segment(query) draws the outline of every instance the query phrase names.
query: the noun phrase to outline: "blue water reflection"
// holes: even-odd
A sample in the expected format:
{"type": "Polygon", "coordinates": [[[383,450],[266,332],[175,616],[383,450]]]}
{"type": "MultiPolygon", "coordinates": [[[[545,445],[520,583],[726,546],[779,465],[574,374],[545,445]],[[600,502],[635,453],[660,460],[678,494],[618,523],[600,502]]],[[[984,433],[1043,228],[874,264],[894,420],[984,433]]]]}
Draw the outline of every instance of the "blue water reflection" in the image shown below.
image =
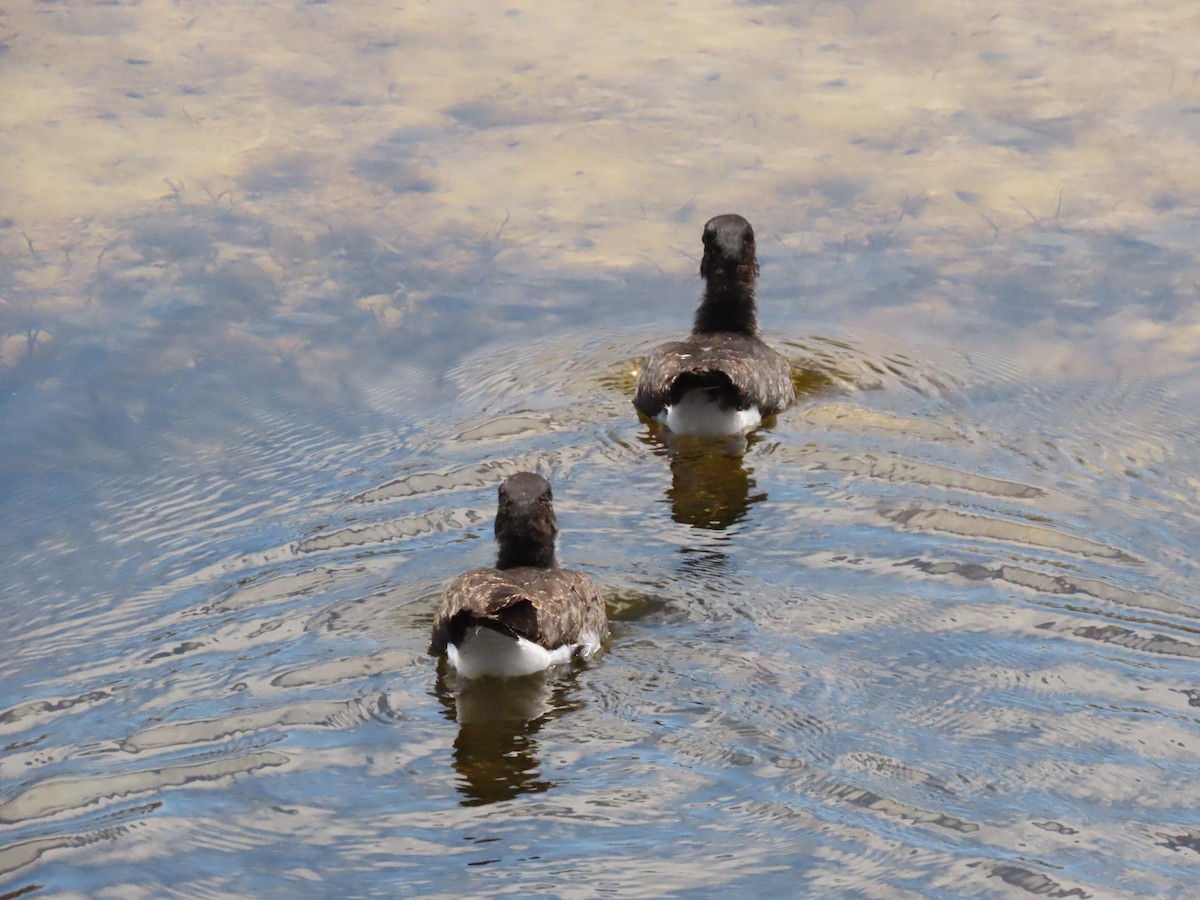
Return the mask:
{"type": "Polygon", "coordinates": [[[236,11],[44,4],[0,20],[0,66],[28,88],[6,105],[0,287],[0,892],[182,895],[477,894],[758,895],[1177,895],[1191,886],[1200,830],[1192,776],[1200,754],[1197,616],[1197,322],[1191,91],[1162,68],[1195,33],[1187,13],[1022,7],[989,13],[888,2],[839,7],[718,3],[660,15],[652,10],[262,6],[236,11]],[[425,654],[434,601],[449,576],[490,560],[495,484],[523,468],[552,478],[566,561],[604,585],[614,637],[601,659],[521,686],[459,685],[425,654]],[[700,227],[710,214],[738,210],[759,233],[761,323],[794,363],[799,402],[742,446],[665,444],[631,409],[635,371],[647,349],[686,330],[696,303],[700,227]]]}

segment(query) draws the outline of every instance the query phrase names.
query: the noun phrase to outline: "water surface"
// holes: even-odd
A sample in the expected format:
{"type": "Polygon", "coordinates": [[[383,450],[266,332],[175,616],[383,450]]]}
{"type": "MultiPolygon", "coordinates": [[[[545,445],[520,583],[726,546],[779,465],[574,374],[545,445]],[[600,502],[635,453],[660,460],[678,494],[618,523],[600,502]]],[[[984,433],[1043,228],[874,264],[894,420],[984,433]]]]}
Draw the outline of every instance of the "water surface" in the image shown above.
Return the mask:
{"type": "Polygon", "coordinates": [[[0,896],[663,895],[1186,896],[1199,847],[1198,466],[1196,80],[1189,69],[1200,21],[1190,8],[1007,4],[986,9],[883,0],[848,5],[707,3],[684,8],[296,5],[177,8],[59,3],[6,11],[0,19],[0,196],[0,616],[0,896]],[[565,560],[603,585],[615,632],[600,660],[519,685],[462,687],[425,654],[434,601],[449,576],[490,560],[496,484],[524,468],[553,481],[565,560]],[[685,330],[697,299],[699,231],[709,214],[737,210],[759,230],[763,327],[795,365],[800,401],[742,447],[667,444],[632,413],[633,373],[648,348],[685,330]]]}

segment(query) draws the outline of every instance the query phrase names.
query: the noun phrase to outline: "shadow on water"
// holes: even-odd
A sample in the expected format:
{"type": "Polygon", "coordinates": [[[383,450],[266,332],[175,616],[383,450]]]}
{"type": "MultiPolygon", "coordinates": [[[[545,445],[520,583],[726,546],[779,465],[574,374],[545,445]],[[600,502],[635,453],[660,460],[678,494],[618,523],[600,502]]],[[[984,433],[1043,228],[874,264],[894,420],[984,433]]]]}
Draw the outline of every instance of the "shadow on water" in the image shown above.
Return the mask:
{"type": "Polygon", "coordinates": [[[453,674],[442,660],[433,692],[441,704],[446,718],[458,723],[459,729],[453,745],[453,766],[459,777],[456,784],[462,807],[481,806],[514,799],[522,795],[544,793],[555,787],[555,782],[543,776],[537,734],[549,722],[581,708],[583,704],[573,698],[574,681],[568,673],[551,673],[511,679],[487,678],[464,681],[453,674]]]}

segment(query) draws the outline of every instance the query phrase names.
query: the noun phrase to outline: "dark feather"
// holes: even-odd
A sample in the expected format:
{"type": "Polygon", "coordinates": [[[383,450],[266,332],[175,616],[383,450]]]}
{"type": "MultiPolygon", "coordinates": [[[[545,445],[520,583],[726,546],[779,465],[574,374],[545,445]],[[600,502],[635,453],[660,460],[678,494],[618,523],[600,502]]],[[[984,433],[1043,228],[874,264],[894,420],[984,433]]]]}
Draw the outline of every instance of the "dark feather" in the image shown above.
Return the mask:
{"type": "Polygon", "coordinates": [[[457,577],[447,587],[435,618],[429,652],[434,655],[443,654],[448,644],[459,644],[469,626],[484,626],[513,637],[522,636],[549,649],[576,642],[582,632],[591,631],[602,639],[609,633],[603,598],[587,576],[572,570],[557,568],[518,567],[502,570],[491,568],[473,570],[457,577]]]}
{"type": "Polygon", "coordinates": [[[663,411],[666,406],[676,404],[686,391],[699,388],[713,390],[722,408],[741,410],[756,404],[763,416],[771,415],[790,405],[795,397],[790,365],[784,357],[756,337],[739,334],[718,333],[692,336],[689,340],[666,343],[656,348],[646,362],[640,374],[634,400],[635,406],[647,416],[654,417],[663,411]]]}

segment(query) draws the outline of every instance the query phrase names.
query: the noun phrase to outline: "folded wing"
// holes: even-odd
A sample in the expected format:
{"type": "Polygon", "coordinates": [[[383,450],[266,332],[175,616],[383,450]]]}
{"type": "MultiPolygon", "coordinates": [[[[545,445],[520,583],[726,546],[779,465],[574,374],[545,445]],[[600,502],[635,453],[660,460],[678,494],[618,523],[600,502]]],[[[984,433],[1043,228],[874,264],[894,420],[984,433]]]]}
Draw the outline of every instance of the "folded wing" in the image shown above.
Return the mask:
{"type": "Polygon", "coordinates": [[[790,366],[785,358],[757,338],[731,334],[714,334],[661,345],[648,358],[640,374],[634,400],[635,406],[648,417],[658,416],[668,406],[675,405],[686,392],[697,389],[714,390],[722,408],[739,409],[757,406],[763,416],[772,415],[792,403],[795,397],[790,366]]]}
{"type": "Polygon", "coordinates": [[[460,575],[448,585],[435,619],[429,653],[437,655],[445,651],[447,644],[458,644],[469,625],[487,627],[515,638],[521,637],[552,650],[563,645],[577,643],[585,635],[598,642],[607,635],[607,621],[603,599],[593,583],[583,574],[572,570],[521,567],[512,569],[479,569],[460,575]]]}

